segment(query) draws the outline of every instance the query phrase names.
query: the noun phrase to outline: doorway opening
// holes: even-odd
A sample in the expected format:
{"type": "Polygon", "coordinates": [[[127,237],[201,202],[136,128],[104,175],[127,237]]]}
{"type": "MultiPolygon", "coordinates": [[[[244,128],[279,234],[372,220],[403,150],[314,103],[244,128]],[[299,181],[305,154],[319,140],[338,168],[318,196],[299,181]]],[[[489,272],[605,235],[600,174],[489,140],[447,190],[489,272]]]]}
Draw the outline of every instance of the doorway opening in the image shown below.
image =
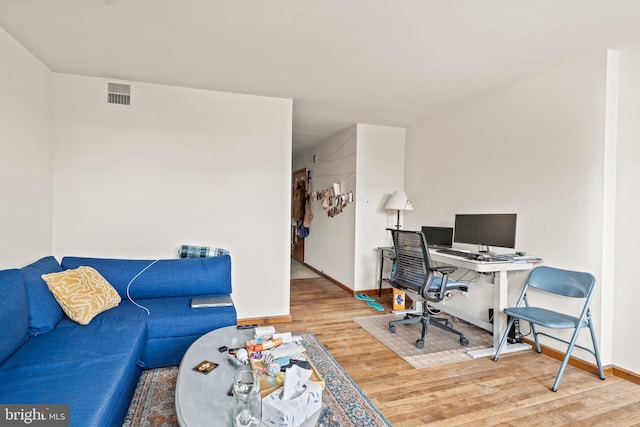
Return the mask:
{"type": "Polygon", "coordinates": [[[300,263],[304,263],[304,237],[306,237],[304,233],[305,212],[306,204],[309,200],[308,189],[308,176],[306,168],[297,170],[293,173],[292,182],[292,215],[290,239],[291,239],[291,258],[300,263]]]}

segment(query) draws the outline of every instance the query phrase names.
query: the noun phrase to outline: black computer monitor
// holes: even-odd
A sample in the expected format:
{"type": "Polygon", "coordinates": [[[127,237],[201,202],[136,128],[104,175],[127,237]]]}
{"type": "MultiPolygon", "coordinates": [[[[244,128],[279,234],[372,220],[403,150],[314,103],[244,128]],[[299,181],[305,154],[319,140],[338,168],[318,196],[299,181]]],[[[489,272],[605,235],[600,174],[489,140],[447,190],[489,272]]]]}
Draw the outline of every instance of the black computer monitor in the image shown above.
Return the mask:
{"type": "Polygon", "coordinates": [[[453,239],[453,233],[454,229],[451,227],[422,226],[422,232],[426,239],[428,246],[433,247],[451,247],[453,239]]]}
{"type": "Polygon", "coordinates": [[[455,217],[455,224],[454,241],[460,243],[476,244],[482,246],[493,246],[509,248],[515,248],[517,214],[457,214],[455,217]]]}

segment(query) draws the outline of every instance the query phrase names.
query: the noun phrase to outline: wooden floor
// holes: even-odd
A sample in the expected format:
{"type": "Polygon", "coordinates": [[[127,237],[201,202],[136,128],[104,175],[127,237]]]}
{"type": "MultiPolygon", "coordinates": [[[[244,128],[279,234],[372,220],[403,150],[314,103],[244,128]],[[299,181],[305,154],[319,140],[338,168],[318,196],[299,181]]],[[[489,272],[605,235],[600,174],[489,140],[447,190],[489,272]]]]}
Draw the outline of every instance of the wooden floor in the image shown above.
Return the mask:
{"type": "MultiPolygon", "coordinates": [[[[358,326],[352,319],[357,317],[381,314],[336,285],[323,278],[295,280],[291,281],[291,308],[292,322],[275,324],[277,331],[298,333],[309,332],[314,334],[393,426],[414,426],[423,425],[446,426],[596,426],[640,426],[640,386],[613,376],[602,381],[598,377],[568,365],[558,391],[554,393],[550,389],[560,364],[556,359],[530,351],[503,355],[497,364],[489,358],[473,359],[468,361],[431,368],[415,369],[358,326]]],[[[391,306],[391,294],[386,294],[379,300],[389,313],[391,306]]]]}

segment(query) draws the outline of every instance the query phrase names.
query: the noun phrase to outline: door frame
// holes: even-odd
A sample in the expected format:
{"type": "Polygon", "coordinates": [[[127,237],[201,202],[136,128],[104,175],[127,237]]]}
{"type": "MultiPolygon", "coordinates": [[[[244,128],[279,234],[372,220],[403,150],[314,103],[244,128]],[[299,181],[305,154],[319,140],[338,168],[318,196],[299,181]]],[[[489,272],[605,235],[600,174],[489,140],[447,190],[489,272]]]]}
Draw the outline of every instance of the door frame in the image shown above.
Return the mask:
{"type": "MultiPolygon", "coordinates": [[[[295,204],[297,187],[300,182],[302,182],[305,196],[308,190],[308,176],[306,166],[304,168],[294,171],[292,175],[291,188],[291,234],[290,238],[291,249],[290,254],[291,258],[301,263],[304,263],[304,252],[305,246],[304,239],[299,237],[297,233],[299,222],[296,222],[295,213],[295,204]]],[[[302,211],[304,216],[304,198],[302,204],[302,211]]]]}

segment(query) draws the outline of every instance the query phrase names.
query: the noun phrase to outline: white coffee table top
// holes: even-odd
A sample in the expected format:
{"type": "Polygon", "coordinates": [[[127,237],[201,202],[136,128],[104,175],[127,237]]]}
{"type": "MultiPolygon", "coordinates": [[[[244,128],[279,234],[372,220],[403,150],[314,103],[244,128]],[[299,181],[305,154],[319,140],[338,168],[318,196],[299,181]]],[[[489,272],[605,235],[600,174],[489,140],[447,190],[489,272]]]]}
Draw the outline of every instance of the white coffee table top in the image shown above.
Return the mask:
{"type": "Polygon", "coordinates": [[[232,425],[231,414],[234,398],[226,394],[233,383],[234,368],[227,361],[227,353],[218,351],[218,347],[225,346],[232,348],[244,347],[246,342],[253,338],[254,329],[238,330],[234,325],[212,331],[202,336],[191,345],[185,354],[181,362],[177,379],[175,395],[175,402],[178,424],[183,427],[199,427],[222,426],[227,427],[232,425]],[[220,365],[207,375],[193,371],[193,367],[204,360],[209,360],[220,365]]]}

